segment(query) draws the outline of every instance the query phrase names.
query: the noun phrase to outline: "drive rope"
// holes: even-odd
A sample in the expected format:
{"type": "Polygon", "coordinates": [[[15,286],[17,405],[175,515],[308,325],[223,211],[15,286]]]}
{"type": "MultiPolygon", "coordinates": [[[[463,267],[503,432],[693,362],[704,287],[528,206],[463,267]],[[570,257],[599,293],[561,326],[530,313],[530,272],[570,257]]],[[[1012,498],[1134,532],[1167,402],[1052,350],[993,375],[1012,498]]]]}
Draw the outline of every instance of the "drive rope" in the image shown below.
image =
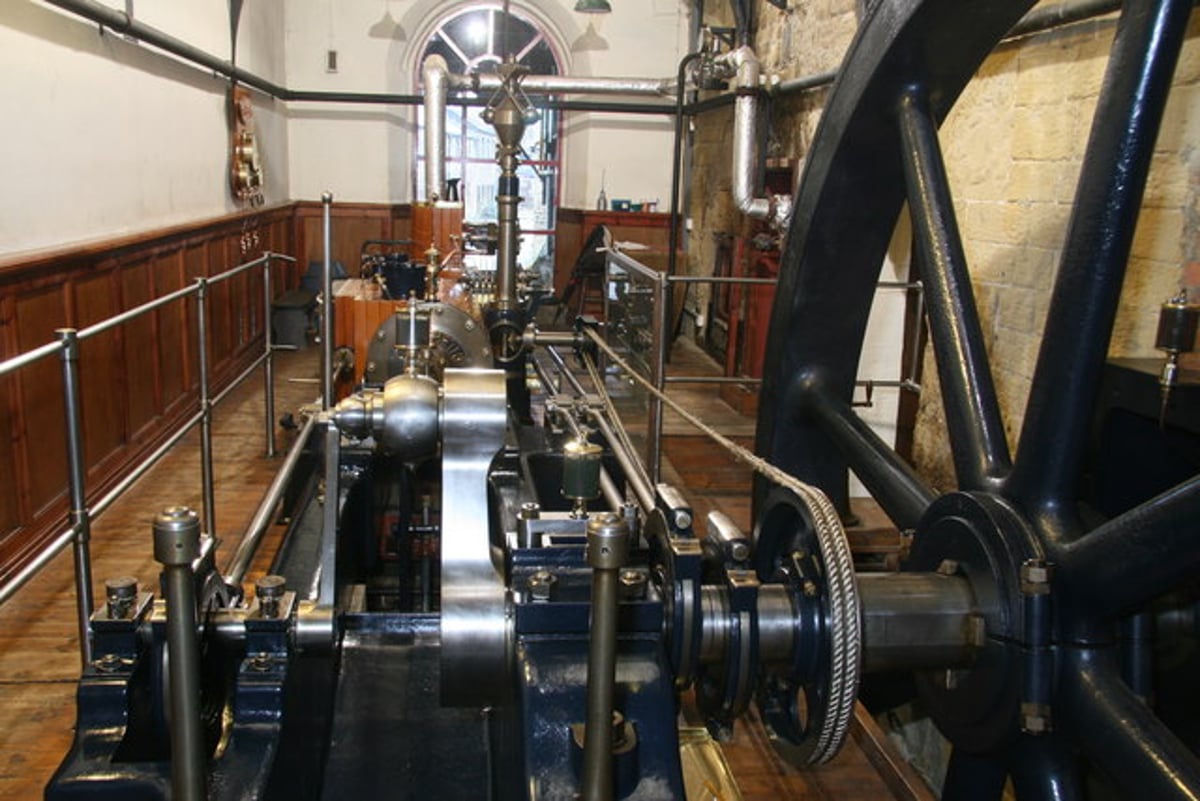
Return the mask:
{"type": "MultiPolygon", "coordinates": [[[[789,474],[717,431],[681,406],[636,371],[593,329],[585,327],[584,332],[595,345],[631,378],[686,420],[690,424],[728,451],[733,457],[768,479],[792,491],[804,504],[811,516],[829,586],[830,642],[830,671],[828,708],[808,761],[813,764],[828,761],[840,750],[848,730],[858,689],[862,646],[858,596],[851,551],[839,516],[824,491],[789,474]]],[[[595,384],[599,376],[589,354],[583,356],[595,384]]],[[[597,392],[606,395],[602,380],[597,386],[597,392]]]]}

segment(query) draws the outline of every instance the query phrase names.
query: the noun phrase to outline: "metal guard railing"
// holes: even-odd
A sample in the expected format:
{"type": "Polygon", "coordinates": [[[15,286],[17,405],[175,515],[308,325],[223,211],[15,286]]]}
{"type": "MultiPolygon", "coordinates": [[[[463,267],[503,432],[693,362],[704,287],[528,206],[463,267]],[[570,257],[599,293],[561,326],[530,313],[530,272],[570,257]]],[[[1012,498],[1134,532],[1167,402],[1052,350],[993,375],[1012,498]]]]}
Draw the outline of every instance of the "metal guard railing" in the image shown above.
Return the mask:
{"type": "Polygon", "coordinates": [[[69,508],[69,525],[21,569],[0,580],[0,604],[4,603],[70,544],[74,546],[75,584],[81,657],[84,667],[92,661],[89,622],[93,609],[90,542],[91,524],[189,432],[199,424],[201,431],[201,478],[203,501],[202,525],[211,532],[215,519],[212,454],[212,412],[217,404],[261,366],[264,370],[266,451],[269,457],[275,457],[274,418],[274,347],[271,336],[272,294],[271,269],[273,261],[296,262],[294,257],[266,251],[260,257],[212,277],[198,277],[193,284],[82,329],[64,328],[56,331],[58,339],[0,363],[0,378],[57,353],[61,357],[67,444],[69,508]],[[80,343],[160,308],[188,297],[196,298],[196,334],[198,345],[199,409],[173,434],[90,508],[87,503],[86,468],[83,449],[80,383],[80,343]],[[209,287],[259,267],[263,274],[264,343],[262,352],[221,394],[212,397],[209,377],[207,296],[209,287]]]}

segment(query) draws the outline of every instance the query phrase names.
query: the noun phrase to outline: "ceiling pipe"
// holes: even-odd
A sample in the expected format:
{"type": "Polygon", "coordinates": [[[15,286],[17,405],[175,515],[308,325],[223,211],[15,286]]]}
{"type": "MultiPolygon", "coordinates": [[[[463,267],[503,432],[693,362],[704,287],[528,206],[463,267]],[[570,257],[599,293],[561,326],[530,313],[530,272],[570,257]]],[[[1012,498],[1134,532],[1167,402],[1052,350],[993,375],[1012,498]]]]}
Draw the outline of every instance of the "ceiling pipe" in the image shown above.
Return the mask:
{"type": "MultiPolygon", "coordinates": [[[[503,87],[503,78],[497,74],[451,74],[445,60],[440,55],[431,55],[422,63],[423,104],[425,113],[426,199],[433,203],[443,196],[445,178],[445,131],[446,110],[450,91],[484,93],[495,93],[503,87]]],[[[675,76],[661,79],[528,75],[521,79],[521,91],[546,94],[576,94],[669,97],[675,94],[678,82],[675,76]]],[[[611,109],[621,111],[644,111],[636,105],[611,109]]],[[[656,113],[665,113],[670,107],[651,108],[656,113]]]]}
{"type": "MultiPolygon", "coordinates": [[[[522,81],[522,89],[529,93],[552,94],[630,95],[639,96],[672,97],[676,91],[677,82],[674,76],[659,79],[630,77],[626,78],[554,75],[528,75],[522,81]]],[[[502,86],[502,79],[496,74],[471,73],[464,75],[452,75],[450,79],[452,89],[481,92],[497,91],[502,86]]]]}
{"type": "Polygon", "coordinates": [[[211,70],[218,74],[265,92],[273,97],[286,99],[288,91],[282,87],[161,31],[138,21],[124,12],[106,6],[96,0],[45,0],[50,4],[87,19],[120,34],[128,36],[211,70]]]}

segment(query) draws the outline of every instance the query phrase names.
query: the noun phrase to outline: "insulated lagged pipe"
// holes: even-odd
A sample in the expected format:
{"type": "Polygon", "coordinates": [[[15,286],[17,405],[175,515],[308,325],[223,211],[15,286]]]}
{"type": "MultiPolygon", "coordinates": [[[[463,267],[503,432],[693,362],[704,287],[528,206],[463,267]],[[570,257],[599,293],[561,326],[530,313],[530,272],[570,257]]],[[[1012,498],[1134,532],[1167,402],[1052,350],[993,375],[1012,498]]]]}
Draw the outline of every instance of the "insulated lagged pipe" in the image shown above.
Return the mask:
{"type": "Polygon", "coordinates": [[[734,153],[732,193],[737,207],[745,214],[756,219],[766,219],[770,213],[770,203],[766,198],[756,197],[754,191],[754,169],[758,159],[757,136],[756,132],[757,98],[760,76],[760,65],[753,50],[746,45],[734,52],[733,59],[737,69],[737,98],[735,104],[733,149],[734,153]]]}
{"type": "MultiPolygon", "coordinates": [[[[677,90],[677,80],[673,77],[657,79],[652,78],[551,75],[528,75],[521,82],[526,91],[537,94],[576,94],[666,97],[674,96],[677,90]]],[[[455,74],[449,76],[450,88],[461,91],[486,92],[500,90],[504,80],[497,74],[486,74],[474,73],[465,75],[455,74]]]]}
{"type": "Polygon", "coordinates": [[[422,64],[422,82],[424,98],[426,200],[432,203],[441,198],[445,187],[445,151],[447,94],[450,76],[448,65],[441,55],[430,55],[422,64]]]}
{"type": "Polygon", "coordinates": [[[761,67],[755,52],[748,46],[742,46],[730,53],[726,60],[736,68],[736,96],[734,118],[732,181],[732,195],[737,208],[751,218],[769,221],[774,227],[783,228],[790,213],[790,197],[758,197],[755,191],[755,175],[759,160],[757,140],[757,117],[761,67]]]}

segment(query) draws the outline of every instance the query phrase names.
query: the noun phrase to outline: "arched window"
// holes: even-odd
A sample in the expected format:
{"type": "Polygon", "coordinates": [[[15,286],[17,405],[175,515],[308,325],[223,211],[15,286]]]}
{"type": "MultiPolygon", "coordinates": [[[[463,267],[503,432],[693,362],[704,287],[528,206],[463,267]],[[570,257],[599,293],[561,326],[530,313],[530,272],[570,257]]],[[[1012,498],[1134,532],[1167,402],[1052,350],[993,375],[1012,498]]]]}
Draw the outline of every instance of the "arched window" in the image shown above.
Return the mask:
{"type": "MultiPolygon", "coordinates": [[[[546,36],[533,21],[512,10],[506,18],[500,3],[481,3],[449,14],[434,27],[420,56],[421,60],[434,53],[444,57],[452,73],[495,72],[507,51],[534,74],[560,74],[559,62],[546,36]]],[[[555,215],[561,169],[561,128],[559,112],[543,109],[541,120],[527,128],[522,142],[523,154],[519,173],[522,202],[518,210],[522,239],[518,260],[523,269],[540,269],[545,275],[552,271],[555,215]]],[[[496,139],[492,127],[481,120],[481,106],[454,105],[453,98],[447,108],[446,179],[460,179],[460,196],[464,204],[464,218],[469,222],[494,222],[497,218],[496,196],[499,170],[495,161],[496,139]]],[[[417,157],[415,167],[416,197],[425,197],[423,112],[418,111],[417,157]]]]}

